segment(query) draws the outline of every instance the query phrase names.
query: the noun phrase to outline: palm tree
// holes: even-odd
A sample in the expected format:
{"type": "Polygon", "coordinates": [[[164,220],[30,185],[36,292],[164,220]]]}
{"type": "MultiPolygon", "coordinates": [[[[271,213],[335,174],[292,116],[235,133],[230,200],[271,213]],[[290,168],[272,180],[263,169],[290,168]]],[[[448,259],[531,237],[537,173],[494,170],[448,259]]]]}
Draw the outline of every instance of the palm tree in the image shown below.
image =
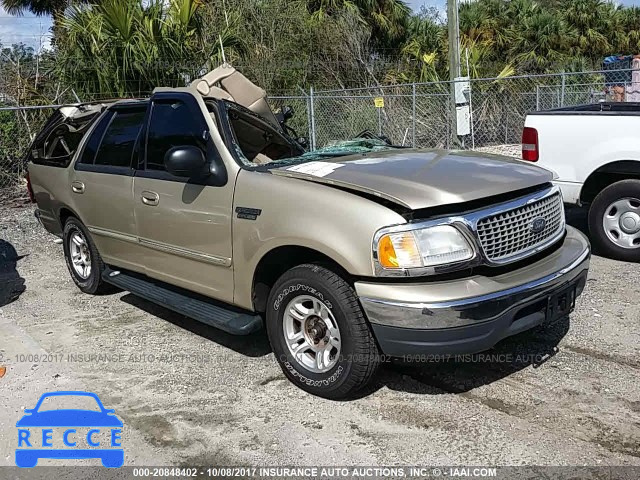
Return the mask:
{"type": "Polygon", "coordinates": [[[508,50],[509,57],[518,63],[520,68],[526,71],[544,72],[552,67],[556,67],[563,64],[572,57],[571,47],[575,44],[575,30],[567,24],[565,20],[555,12],[547,11],[539,11],[531,16],[524,19],[522,23],[511,28],[508,33],[510,46],[508,50]]]}
{"type": "Polygon", "coordinates": [[[618,7],[609,2],[601,0],[572,0],[567,3],[564,15],[567,22],[576,30],[576,46],[581,54],[590,58],[599,59],[614,52],[618,28],[617,13],[618,7]]]}
{"type": "MultiPolygon", "coordinates": [[[[627,33],[626,45],[625,46],[631,54],[640,52],[640,7],[636,6],[625,8],[623,11],[622,18],[623,16],[622,26],[621,30],[627,33]]],[[[619,47],[618,51],[622,51],[619,47]]]]}
{"type": "Polygon", "coordinates": [[[0,0],[0,3],[7,12],[12,15],[21,15],[27,12],[29,12],[37,16],[50,15],[54,16],[63,12],[69,6],[70,0],[0,0]]]}
{"type": "MultiPolygon", "coordinates": [[[[202,41],[204,28],[198,17],[201,0],[173,0],[169,3],[163,0],[105,0],[98,4],[88,6],[72,7],[61,23],[64,41],[60,43],[58,68],[63,76],[81,92],[103,96],[131,96],[147,93],[157,86],[182,86],[200,73],[210,59],[217,57],[220,46],[217,42],[212,46],[202,41]]],[[[222,41],[237,42],[236,38],[225,34],[222,41]]]]}
{"type": "Polygon", "coordinates": [[[419,81],[431,81],[437,78],[438,62],[443,60],[443,58],[438,58],[438,52],[443,52],[446,39],[446,30],[443,24],[438,22],[429,12],[425,12],[412,16],[409,20],[407,26],[407,32],[408,40],[402,48],[402,54],[406,56],[411,63],[417,63],[419,66],[419,81]]]}
{"type": "Polygon", "coordinates": [[[371,28],[373,39],[383,46],[389,46],[400,41],[405,34],[407,23],[411,13],[410,7],[402,0],[307,0],[307,7],[314,21],[320,22],[328,16],[333,16],[345,11],[355,14],[366,24],[371,28]]]}

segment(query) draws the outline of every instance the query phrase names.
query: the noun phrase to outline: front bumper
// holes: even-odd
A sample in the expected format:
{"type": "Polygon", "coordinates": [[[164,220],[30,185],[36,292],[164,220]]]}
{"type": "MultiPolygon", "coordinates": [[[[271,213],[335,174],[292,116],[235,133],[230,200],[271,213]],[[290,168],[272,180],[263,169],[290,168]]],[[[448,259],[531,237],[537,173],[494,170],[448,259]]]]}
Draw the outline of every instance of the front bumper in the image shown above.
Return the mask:
{"type": "Polygon", "coordinates": [[[383,353],[392,356],[400,356],[422,354],[449,355],[473,353],[488,349],[504,338],[521,332],[543,323],[547,317],[548,298],[575,285],[575,296],[579,295],[585,286],[590,256],[590,246],[585,236],[574,228],[567,226],[567,233],[560,248],[544,258],[526,267],[493,277],[475,276],[451,281],[416,283],[384,283],[356,282],[355,288],[383,353]]]}

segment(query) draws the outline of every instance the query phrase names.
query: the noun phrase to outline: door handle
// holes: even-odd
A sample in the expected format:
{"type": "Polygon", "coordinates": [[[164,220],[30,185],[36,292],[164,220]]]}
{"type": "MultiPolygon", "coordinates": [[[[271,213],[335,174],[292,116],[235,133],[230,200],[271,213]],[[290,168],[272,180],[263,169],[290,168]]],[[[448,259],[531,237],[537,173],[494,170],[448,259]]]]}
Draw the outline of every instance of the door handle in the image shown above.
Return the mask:
{"type": "Polygon", "coordinates": [[[85,190],[85,186],[83,182],[79,181],[73,181],[71,184],[72,191],[75,193],[82,194],[85,190]]]}
{"type": "Polygon", "coordinates": [[[145,205],[154,206],[158,205],[159,201],[159,196],[157,193],[149,191],[144,191],[142,192],[141,193],[141,199],[142,201],[145,205]]]}

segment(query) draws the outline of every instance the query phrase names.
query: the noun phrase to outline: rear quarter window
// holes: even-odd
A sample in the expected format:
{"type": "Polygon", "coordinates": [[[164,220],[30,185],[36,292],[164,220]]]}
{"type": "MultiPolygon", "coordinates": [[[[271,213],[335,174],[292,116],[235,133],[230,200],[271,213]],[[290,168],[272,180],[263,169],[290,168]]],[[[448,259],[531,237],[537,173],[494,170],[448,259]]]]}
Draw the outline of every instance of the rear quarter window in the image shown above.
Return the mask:
{"type": "Polygon", "coordinates": [[[78,148],[84,135],[97,116],[92,118],[88,118],[84,124],[76,125],[69,124],[67,119],[57,110],[49,119],[41,131],[36,137],[29,149],[26,155],[26,161],[49,166],[60,167],[67,167],[70,163],[78,148]]]}

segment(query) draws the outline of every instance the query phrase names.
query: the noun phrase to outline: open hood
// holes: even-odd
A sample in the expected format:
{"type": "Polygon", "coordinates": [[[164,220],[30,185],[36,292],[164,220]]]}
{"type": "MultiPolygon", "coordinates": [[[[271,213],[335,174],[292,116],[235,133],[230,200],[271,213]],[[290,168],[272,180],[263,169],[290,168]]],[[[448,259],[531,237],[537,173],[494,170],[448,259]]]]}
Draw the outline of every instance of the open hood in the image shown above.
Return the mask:
{"type": "Polygon", "coordinates": [[[289,176],[363,192],[389,200],[411,210],[466,202],[523,189],[550,182],[553,176],[548,170],[507,157],[476,152],[433,150],[391,150],[380,152],[352,155],[270,169],[273,174],[289,176]]]}

